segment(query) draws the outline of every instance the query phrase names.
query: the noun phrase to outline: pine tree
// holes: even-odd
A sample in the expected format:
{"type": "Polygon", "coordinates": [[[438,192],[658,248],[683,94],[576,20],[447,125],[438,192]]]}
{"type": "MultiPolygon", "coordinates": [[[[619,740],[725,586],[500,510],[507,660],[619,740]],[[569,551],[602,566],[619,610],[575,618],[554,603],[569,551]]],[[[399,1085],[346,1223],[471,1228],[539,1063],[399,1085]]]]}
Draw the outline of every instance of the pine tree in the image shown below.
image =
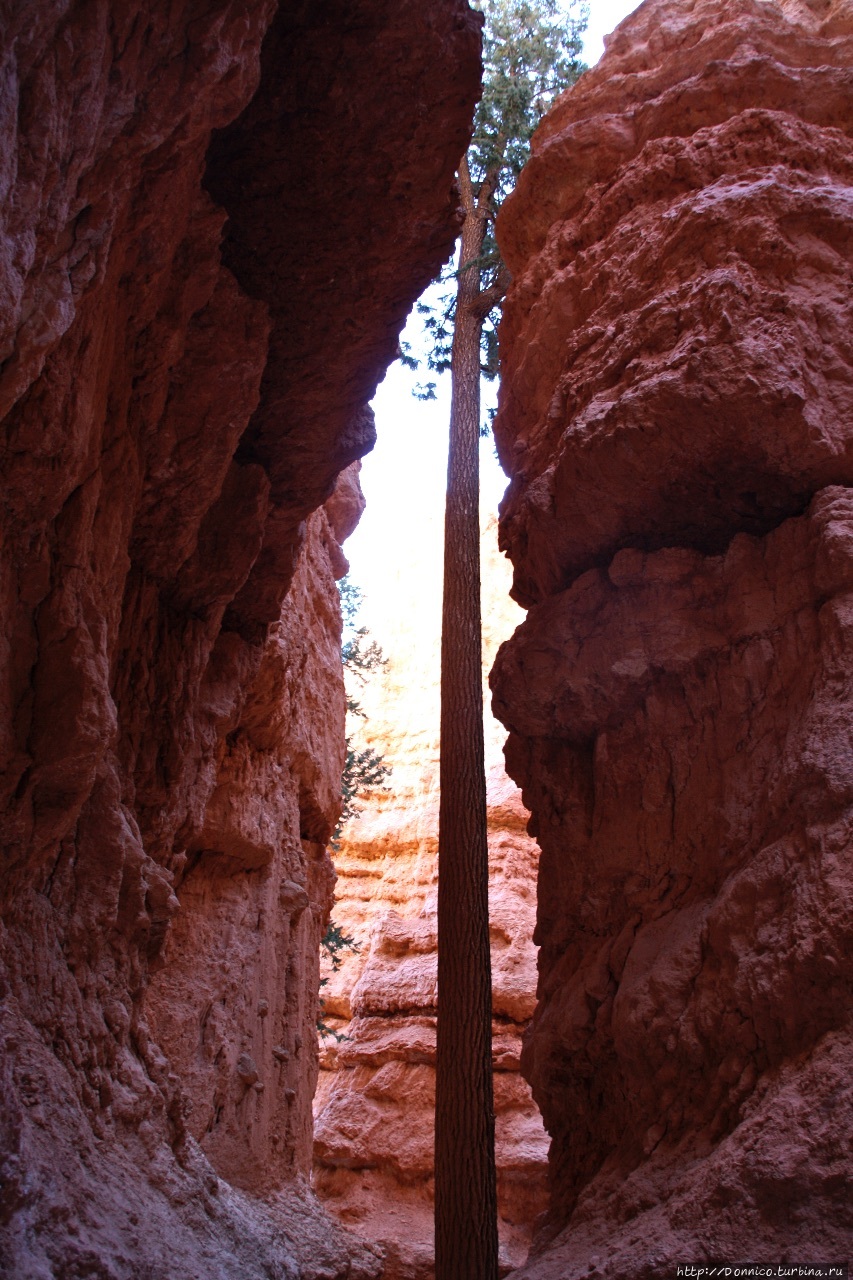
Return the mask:
{"type": "MultiPolygon", "coordinates": [[[[366,718],[361,706],[352,694],[353,682],[363,685],[373,673],[385,667],[387,663],[380,646],[370,638],[366,626],[356,626],[356,617],[363,598],[361,590],[346,576],[339,581],[340,603],[345,636],[341,648],[342,666],[347,677],[346,706],[348,716],[366,718]]],[[[356,800],[365,791],[381,787],[392,771],[383,758],[373,747],[358,744],[353,733],[348,731],[345,740],[345,757],[341,780],[341,810],[330,844],[334,852],[339,851],[344,824],[358,817],[361,810],[356,800]]],[[[320,943],[321,952],[335,973],[342,963],[341,953],[347,950],[358,951],[359,947],[331,917],[320,943]]],[[[331,1037],[337,1040],[345,1039],[324,1021],[322,997],[316,1026],[322,1038],[331,1037]]],[[[328,977],[320,980],[321,989],[328,983],[328,977]]]]}
{"type": "Polygon", "coordinates": [[[430,364],[435,369],[450,367],[452,388],[446,511],[442,640],[438,927],[438,1025],[435,1137],[435,1220],[436,1280],[498,1280],[498,1255],[491,1050],[491,979],[488,910],[488,867],[481,672],[478,451],[481,374],[496,372],[495,317],[510,280],[494,239],[494,216],[522,168],[536,124],[556,94],[574,82],[580,72],[580,37],[587,15],[578,7],[568,16],[554,0],[484,0],[484,88],[471,145],[461,162],[458,177],[464,212],[454,299],[426,324],[435,341],[430,364]]]}
{"type": "MultiPolygon", "coordinates": [[[[345,637],[341,647],[342,664],[347,677],[346,706],[348,717],[366,718],[360,703],[353,695],[353,685],[357,683],[363,686],[371,674],[386,667],[387,662],[380,646],[370,638],[366,627],[354,625],[363,598],[361,590],[346,576],[338,582],[345,637]]],[[[359,746],[353,733],[346,733],[346,750],[341,782],[342,809],[331,842],[332,850],[338,850],[344,824],[358,816],[360,809],[356,802],[361,792],[381,787],[391,771],[381,755],[371,746],[359,746]]]]}

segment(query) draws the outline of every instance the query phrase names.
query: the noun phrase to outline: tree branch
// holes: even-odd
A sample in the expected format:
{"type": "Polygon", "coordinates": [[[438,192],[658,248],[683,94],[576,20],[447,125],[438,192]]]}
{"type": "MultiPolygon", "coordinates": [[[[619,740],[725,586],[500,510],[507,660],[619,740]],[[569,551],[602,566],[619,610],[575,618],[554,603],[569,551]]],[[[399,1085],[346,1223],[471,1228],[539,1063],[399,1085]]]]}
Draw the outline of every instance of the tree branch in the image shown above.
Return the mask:
{"type": "Polygon", "coordinates": [[[469,166],[466,152],[462,156],[458,169],[458,176],[463,208],[466,218],[475,214],[476,206],[469,166]]]}
{"type": "Polygon", "coordinates": [[[470,309],[471,313],[478,321],[483,322],[491,311],[503,298],[511,282],[511,275],[505,264],[501,263],[496,279],[492,284],[478,294],[476,301],[471,304],[470,309]]]}
{"type": "Polygon", "coordinates": [[[488,170],[480,187],[477,199],[477,212],[484,217],[494,216],[494,211],[492,207],[492,199],[498,186],[501,166],[496,164],[488,170]]]}

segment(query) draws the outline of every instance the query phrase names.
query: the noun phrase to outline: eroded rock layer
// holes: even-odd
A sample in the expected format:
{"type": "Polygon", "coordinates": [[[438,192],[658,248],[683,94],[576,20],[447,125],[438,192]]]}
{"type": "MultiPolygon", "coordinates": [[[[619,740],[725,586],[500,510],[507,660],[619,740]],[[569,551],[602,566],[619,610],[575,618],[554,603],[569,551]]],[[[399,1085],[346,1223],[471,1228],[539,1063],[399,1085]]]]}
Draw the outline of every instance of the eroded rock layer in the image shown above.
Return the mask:
{"type": "MultiPolygon", "coordinates": [[[[334,920],[358,943],[358,953],[342,953],[339,972],[326,971],[324,1022],[347,1039],[322,1041],[320,1081],[316,1101],[314,1189],[342,1222],[386,1249],[385,1280],[429,1280],[434,1274],[433,1221],[433,1146],[435,1071],[436,947],[441,520],[416,521],[396,534],[388,568],[390,613],[376,609],[374,628],[389,664],[356,693],[366,712],[365,734],[393,769],[387,789],[365,796],[363,813],[347,825],[335,862],[338,874],[334,920]]],[[[537,847],[525,831],[527,814],[501,763],[502,730],[492,719],[487,726],[490,901],[493,977],[493,1049],[501,1255],[505,1270],[525,1259],[535,1220],[547,1206],[547,1139],[527,1084],[519,1074],[521,1035],[533,1011],[535,982],[534,924],[537,847]]],[[[521,612],[507,600],[508,565],[497,557],[495,520],[490,521],[483,541],[484,655],[487,671],[499,643],[511,630],[521,612]]]]}
{"type": "Polygon", "coordinates": [[[3,16],[0,287],[0,412],[4,427],[0,639],[0,807],[3,817],[0,955],[0,1271],[11,1277],[368,1276],[378,1272],[377,1254],[335,1230],[306,1191],[315,1049],[317,946],[331,900],[333,873],[324,847],[338,812],[344,712],[335,575],[343,570],[341,503],[322,509],[340,470],[371,445],[373,424],[365,404],[391,355],[406,307],[451,248],[455,228],[454,167],[465,142],[478,80],[478,23],[463,0],[303,4],[80,2],[6,5],[3,16]]]}
{"type": "Polygon", "coordinates": [[[493,673],[494,708],[509,728],[508,771],[521,784],[541,850],[537,941],[540,945],[539,1002],[522,1061],[551,1135],[552,1221],[523,1277],[659,1277],[684,1260],[846,1260],[853,1245],[849,1176],[853,1121],[851,995],[853,984],[853,754],[849,623],[853,613],[853,12],[848,3],[646,2],[613,36],[604,59],[548,116],[499,232],[515,278],[502,331],[505,371],[497,434],[511,481],[500,528],[529,617],[499,654],[493,673]]]}

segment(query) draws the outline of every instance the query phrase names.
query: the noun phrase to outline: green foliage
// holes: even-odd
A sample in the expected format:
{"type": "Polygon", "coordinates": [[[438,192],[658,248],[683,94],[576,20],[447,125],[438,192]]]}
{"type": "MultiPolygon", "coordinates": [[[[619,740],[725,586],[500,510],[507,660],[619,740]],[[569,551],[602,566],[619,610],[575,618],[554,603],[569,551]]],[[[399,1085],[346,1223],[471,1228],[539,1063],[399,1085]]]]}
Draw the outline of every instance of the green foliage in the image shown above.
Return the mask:
{"type": "Polygon", "coordinates": [[[381,755],[369,746],[359,749],[352,743],[352,737],[347,737],[346,759],[342,776],[342,790],[343,806],[335,836],[339,840],[341,830],[345,822],[358,816],[360,811],[356,803],[357,796],[364,790],[380,787],[391,773],[390,767],[385,764],[381,755]]]}
{"type": "Polygon", "coordinates": [[[474,133],[468,152],[468,164],[477,197],[488,191],[486,232],[478,263],[481,293],[497,286],[500,295],[484,319],[481,348],[481,371],[488,379],[498,376],[497,321],[508,278],[494,234],[496,214],[515,184],[529,155],[532,136],[546,111],[560,93],[574,84],[585,67],[581,60],[582,34],[588,21],[588,6],[574,1],[567,10],[556,0],[481,0],[479,6],[485,14],[483,94],[476,112],[474,133]],[[500,288],[501,274],[507,275],[506,283],[500,288]]]}
{"type": "MultiPolygon", "coordinates": [[[[545,112],[559,94],[574,83],[585,68],[580,59],[583,32],[588,20],[588,5],[574,3],[567,9],[556,0],[481,0],[476,5],[485,15],[483,93],[477,109],[473,137],[467,154],[472,180],[479,186],[497,176],[492,202],[495,213],[511,190],[529,154],[531,138],[545,112]]],[[[482,269],[488,273],[498,251],[493,238],[489,238],[482,255],[482,269]]]]}
{"type": "Polygon", "coordinates": [[[350,578],[348,574],[338,581],[340,604],[344,630],[345,635],[354,628],[355,618],[363,600],[363,594],[361,590],[350,578]]]}
{"type": "MultiPolygon", "coordinates": [[[[337,973],[342,963],[342,953],[347,950],[357,953],[360,949],[353,937],[345,934],[340,926],[330,919],[325,933],[320,943],[321,950],[329,960],[333,971],[337,973]]],[[[337,1032],[324,1021],[323,1012],[323,1000],[320,1004],[320,1014],[316,1024],[318,1033],[324,1038],[333,1038],[339,1042],[346,1040],[346,1036],[337,1032]]],[[[321,988],[328,984],[328,978],[322,978],[319,984],[321,988]]]]}
{"type": "MultiPolygon", "coordinates": [[[[379,645],[369,639],[367,627],[355,627],[356,617],[363,599],[363,594],[347,575],[338,582],[344,631],[341,654],[344,670],[363,685],[371,673],[385,667],[386,661],[379,645]]],[[[363,711],[348,688],[347,695],[347,712],[364,717],[363,711]]]]}
{"type": "MultiPolygon", "coordinates": [[[[320,944],[330,962],[334,972],[338,971],[342,963],[342,952],[348,950],[357,953],[360,949],[354,938],[345,934],[340,926],[330,920],[320,944]]],[[[328,979],[321,979],[321,986],[326,985],[328,979]]]]}
{"type": "MultiPolygon", "coordinates": [[[[504,200],[514,186],[530,151],[531,138],[546,111],[560,93],[571,86],[586,68],[581,59],[582,35],[588,21],[588,5],[582,0],[570,0],[566,5],[556,0],[472,0],[485,17],[483,93],[476,113],[473,137],[466,156],[475,199],[486,222],[482,250],[474,262],[446,268],[417,306],[426,339],[428,369],[439,374],[449,369],[455,319],[456,298],[455,283],[461,271],[478,268],[480,296],[485,299],[481,343],[481,373],[490,380],[498,375],[497,325],[502,298],[509,280],[494,234],[495,219],[504,200]]],[[[403,362],[412,369],[420,365],[409,344],[401,344],[403,362]]],[[[416,397],[435,399],[435,382],[428,382],[415,389],[416,397]]]]}
{"type": "MultiPolygon", "coordinates": [[[[371,673],[386,666],[386,660],[380,647],[375,641],[368,639],[368,631],[364,626],[354,631],[350,639],[342,645],[342,660],[345,670],[363,684],[371,673]]],[[[348,710],[357,714],[364,715],[359,706],[348,696],[348,710]]]]}
{"type": "MultiPolygon", "coordinates": [[[[379,645],[370,638],[366,627],[355,627],[356,617],[363,597],[359,588],[347,576],[341,580],[339,586],[345,638],[342,644],[342,662],[350,683],[347,693],[347,710],[349,714],[364,718],[365,712],[352,694],[351,683],[353,679],[363,685],[372,673],[385,668],[386,660],[379,645]]],[[[380,787],[391,773],[380,754],[370,746],[359,747],[351,733],[346,736],[346,753],[341,785],[343,808],[331,842],[333,850],[339,847],[343,824],[359,815],[357,797],[365,790],[380,787]]]]}
{"type": "MultiPolygon", "coordinates": [[[[347,675],[363,685],[371,673],[385,666],[386,661],[380,647],[370,639],[366,628],[356,626],[357,615],[363,598],[361,590],[346,576],[339,583],[340,602],[344,629],[342,648],[342,662],[347,675]]],[[[333,850],[338,848],[343,824],[358,815],[357,796],[366,788],[380,786],[391,771],[372,747],[358,747],[349,733],[346,739],[346,754],[341,784],[343,804],[342,811],[331,842],[333,850]]],[[[330,920],[320,944],[321,952],[330,962],[335,973],[342,963],[342,953],[348,950],[358,952],[358,945],[334,920],[330,920]]],[[[325,1023],[322,999],[316,1028],[321,1037],[342,1041],[347,1038],[325,1023]]],[[[365,717],[361,707],[348,690],[347,697],[348,714],[365,717]]],[[[327,985],[328,977],[320,980],[320,988],[327,985]]]]}

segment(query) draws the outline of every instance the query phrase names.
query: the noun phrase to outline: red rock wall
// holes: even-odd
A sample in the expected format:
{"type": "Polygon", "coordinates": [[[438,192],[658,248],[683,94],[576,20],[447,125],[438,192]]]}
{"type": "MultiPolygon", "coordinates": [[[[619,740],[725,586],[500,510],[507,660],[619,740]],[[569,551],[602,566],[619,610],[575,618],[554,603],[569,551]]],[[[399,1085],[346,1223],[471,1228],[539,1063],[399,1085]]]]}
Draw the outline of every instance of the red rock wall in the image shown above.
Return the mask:
{"type": "Polygon", "coordinates": [[[493,673],[494,708],[509,728],[508,770],[521,784],[541,848],[537,941],[540,945],[539,1003],[522,1063],[551,1134],[552,1223],[525,1278],[669,1276],[678,1260],[847,1260],[853,1245],[848,1166],[853,1129],[851,994],[853,987],[853,760],[850,641],[853,559],[853,15],[847,2],[648,1],[614,35],[603,61],[548,116],[499,232],[514,278],[502,331],[505,373],[496,431],[511,481],[500,528],[529,617],[499,654],[493,673]]]}
{"type": "MultiPolygon", "coordinates": [[[[337,973],[324,961],[324,1022],[345,1039],[322,1038],[320,1081],[316,1097],[314,1189],[332,1213],[366,1240],[381,1243],[386,1253],[384,1280],[431,1280],[435,1273],[433,1216],[438,800],[442,512],[425,522],[414,498],[411,524],[398,529],[384,565],[385,600],[369,599],[372,633],[381,643],[388,666],[353,691],[368,717],[356,730],[393,768],[386,788],[360,798],[361,814],[346,825],[337,853],[334,919],[358,944],[358,952],[343,952],[337,973]]],[[[525,830],[528,815],[502,764],[502,727],[489,716],[486,725],[493,997],[493,1046],[500,1251],[504,1271],[526,1259],[534,1222],[547,1206],[547,1138],[528,1086],[519,1073],[521,1038],[535,1006],[536,952],[532,943],[538,849],[525,830]]],[[[509,566],[498,554],[494,517],[483,530],[484,677],[500,643],[517,623],[522,613],[508,598],[509,566]]]]}
{"type": "Polygon", "coordinates": [[[376,1255],[335,1232],[298,1185],[309,1160],[317,942],[330,901],[332,872],[324,847],[337,812],[344,718],[334,577],[343,559],[322,505],[340,469],[371,445],[373,424],[365,404],[393,350],[405,310],[451,248],[455,222],[452,174],[467,135],[478,75],[478,26],[463,1],[310,5],[76,2],[8,5],[3,19],[0,284],[0,414],[4,422],[0,639],[0,805],[4,854],[0,892],[0,1176],[0,1271],[9,1276],[375,1275],[376,1255]]]}

